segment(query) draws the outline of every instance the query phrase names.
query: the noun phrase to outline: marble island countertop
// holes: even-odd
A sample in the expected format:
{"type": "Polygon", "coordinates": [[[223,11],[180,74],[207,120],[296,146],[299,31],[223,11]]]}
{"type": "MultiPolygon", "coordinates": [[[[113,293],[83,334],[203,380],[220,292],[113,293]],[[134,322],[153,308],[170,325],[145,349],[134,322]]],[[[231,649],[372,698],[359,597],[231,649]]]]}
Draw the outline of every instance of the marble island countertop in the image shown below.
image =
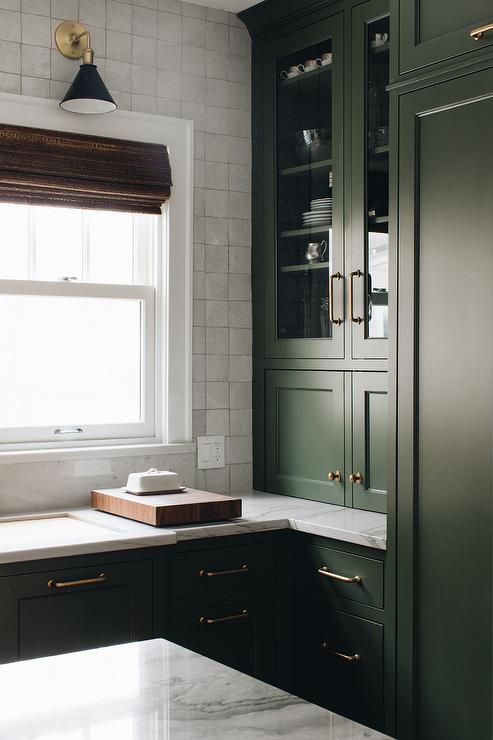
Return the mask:
{"type": "Polygon", "coordinates": [[[243,501],[242,517],[234,520],[169,528],[156,528],[124,518],[86,508],[53,512],[40,512],[27,516],[0,518],[0,564],[75,555],[166,545],[191,540],[291,528],[298,531],[378,549],[386,549],[386,515],[274,494],[250,491],[240,495],[243,501]]]}
{"type": "Polygon", "coordinates": [[[282,691],[167,641],[159,639],[4,665],[0,667],[0,695],[2,699],[0,718],[0,737],[10,740],[40,740],[49,737],[65,740],[78,737],[109,740],[214,740],[219,737],[238,740],[269,740],[279,738],[294,740],[390,740],[386,736],[282,691]]]}

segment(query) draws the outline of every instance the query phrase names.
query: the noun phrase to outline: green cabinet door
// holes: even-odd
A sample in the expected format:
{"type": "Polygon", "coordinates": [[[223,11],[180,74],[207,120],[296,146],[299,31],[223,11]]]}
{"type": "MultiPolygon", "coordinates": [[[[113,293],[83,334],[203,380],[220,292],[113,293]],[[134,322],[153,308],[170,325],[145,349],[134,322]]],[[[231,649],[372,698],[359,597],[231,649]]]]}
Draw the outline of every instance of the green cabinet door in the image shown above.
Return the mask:
{"type": "Polygon", "coordinates": [[[481,40],[475,41],[470,35],[470,31],[483,25],[493,22],[493,6],[490,0],[471,0],[467,2],[460,0],[448,0],[442,3],[435,0],[394,0],[395,13],[399,26],[399,70],[401,74],[427,65],[465,55],[470,56],[472,51],[478,54],[493,43],[493,32],[487,32],[481,40]]]}
{"type": "Polygon", "coordinates": [[[297,30],[265,44],[260,61],[256,59],[260,87],[256,94],[260,97],[255,124],[261,138],[262,159],[257,155],[254,178],[255,230],[256,247],[265,259],[263,267],[258,261],[254,277],[255,287],[264,282],[264,306],[261,331],[265,334],[265,356],[269,358],[344,358],[344,335],[345,331],[343,261],[343,115],[344,105],[343,82],[343,19],[341,13],[323,18],[320,13],[304,16],[297,30]]]}
{"type": "Polygon", "coordinates": [[[266,372],[266,482],[268,491],[337,504],[344,504],[344,372],[272,370],[266,372]]]}
{"type": "Polygon", "coordinates": [[[355,372],[352,379],[353,387],[352,430],[352,468],[353,482],[349,481],[352,488],[352,505],[356,508],[386,513],[388,454],[388,419],[387,374],[375,372],[355,372]]]}
{"type": "Polygon", "coordinates": [[[151,638],[153,634],[153,561],[143,561],[106,564],[76,568],[57,568],[41,573],[11,576],[0,578],[0,661],[5,662],[46,656],[151,638]]]}
{"type": "MultiPolygon", "coordinates": [[[[493,118],[493,71],[487,70],[402,97],[400,104],[400,197],[398,381],[397,582],[397,653],[399,704],[399,739],[492,740],[492,506],[493,352],[490,333],[493,315],[493,150],[491,146],[491,122],[493,118]]],[[[478,4],[468,3],[463,6],[470,12],[478,4]]]]}
{"type": "Polygon", "coordinates": [[[391,48],[388,0],[372,0],[358,5],[352,9],[351,77],[348,81],[351,97],[351,190],[349,227],[350,245],[348,252],[348,313],[351,330],[351,354],[354,359],[387,358],[389,327],[389,172],[390,158],[389,135],[389,71],[391,48]]]}
{"type": "Polygon", "coordinates": [[[254,601],[247,596],[241,600],[217,606],[205,606],[191,611],[174,613],[169,616],[165,637],[189,649],[225,664],[242,672],[268,682],[275,682],[275,610],[274,601],[264,600],[254,601]]]}

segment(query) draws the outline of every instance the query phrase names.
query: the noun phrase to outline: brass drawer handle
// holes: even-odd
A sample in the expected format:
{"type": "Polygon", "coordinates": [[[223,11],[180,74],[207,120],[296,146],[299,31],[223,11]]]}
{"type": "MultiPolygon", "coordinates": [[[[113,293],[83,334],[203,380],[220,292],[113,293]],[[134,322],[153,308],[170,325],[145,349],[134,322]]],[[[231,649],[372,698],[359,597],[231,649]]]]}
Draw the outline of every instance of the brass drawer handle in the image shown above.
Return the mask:
{"type": "Polygon", "coordinates": [[[489,23],[477,28],[470,31],[470,37],[476,41],[482,40],[484,33],[493,30],[493,23],[489,23]]]}
{"type": "Polygon", "coordinates": [[[348,577],[337,574],[330,572],[326,566],[323,566],[316,571],[321,575],[325,576],[342,583],[351,584],[362,584],[362,577],[357,575],[353,577],[348,577]]]}
{"type": "Polygon", "coordinates": [[[327,476],[328,480],[331,482],[335,481],[340,483],[342,479],[342,475],[340,471],[336,470],[335,472],[330,471],[327,476]]]}
{"type": "Polygon", "coordinates": [[[352,484],[362,484],[363,480],[363,475],[359,472],[355,473],[350,474],[349,479],[352,484]]]}
{"type": "Polygon", "coordinates": [[[357,277],[358,278],[363,277],[363,272],[358,269],[358,270],[351,272],[349,276],[349,300],[350,320],[359,325],[365,320],[361,317],[354,315],[353,302],[353,287],[354,278],[357,277]]]}
{"type": "Polygon", "coordinates": [[[330,276],[329,281],[329,318],[330,322],[335,324],[339,326],[343,323],[343,318],[334,318],[334,291],[333,284],[334,280],[341,280],[343,277],[340,272],[336,272],[330,276]]]}
{"type": "Polygon", "coordinates": [[[100,573],[97,577],[77,580],[71,581],[57,581],[54,579],[50,579],[47,584],[48,588],[60,589],[74,587],[97,584],[102,583],[108,580],[108,578],[105,573],[100,573]]]}
{"type": "Polygon", "coordinates": [[[359,654],[349,655],[339,652],[331,650],[326,642],[322,642],[321,649],[330,654],[337,657],[346,662],[355,664],[361,662],[361,657],[359,654]]]}
{"type": "Polygon", "coordinates": [[[212,625],[226,623],[233,621],[246,619],[250,616],[247,609],[243,609],[240,614],[233,615],[219,618],[208,618],[203,616],[199,618],[199,623],[203,625],[212,625]]]}
{"type": "Polygon", "coordinates": [[[226,576],[247,573],[250,571],[250,567],[246,564],[243,564],[240,568],[236,569],[220,571],[208,571],[203,569],[198,572],[201,577],[209,577],[226,576]]]}

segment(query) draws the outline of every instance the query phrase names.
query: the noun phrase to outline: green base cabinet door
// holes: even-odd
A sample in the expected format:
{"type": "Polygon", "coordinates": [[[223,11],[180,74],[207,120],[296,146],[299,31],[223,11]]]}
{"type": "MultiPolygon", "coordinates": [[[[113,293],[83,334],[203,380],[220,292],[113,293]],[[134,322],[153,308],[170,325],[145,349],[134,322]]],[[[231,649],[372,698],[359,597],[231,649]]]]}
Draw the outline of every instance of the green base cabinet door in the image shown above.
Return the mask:
{"type": "Polygon", "coordinates": [[[448,0],[442,3],[435,0],[394,0],[399,20],[399,70],[402,74],[427,65],[465,55],[470,56],[472,52],[480,52],[493,44],[493,32],[487,32],[478,41],[471,37],[471,31],[493,22],[493,6],[490,0],[471,0],[467,2],[460,0],[448,0]]]}
{"type": "Polygon", "coordinates": [[[387,391],[388,381],[386,373],[370,372],[354,372],[353,376],[352,453],[352,471],[349,480],[352,490],[352,505],[356,508],[385,513],[387,496],[388,444],[388,400],[387,391]]]}
{"type": "Polygon", "coordinates": [[[268,491],[336,504],[344,504],[344,372],[279,370],[266,372],[266,479],[268,491]]]}
{"type": "Polygon", "coordinates": [[[153,565],[151,561],[139,561],[65,569],[54,568],[48,571],[34,574],[11,576],[0,578],[0,662],[35,658],[138,640],[150,639],[153,635],[153,565]]]}
{"type": "MultiPolygon", "coordinates": [[[[491,146],[491,122],[493,118],[493,73],[490,69],[404,96],[400,102],[400,237],[399,346],[398,369],[397,592],[398,737],[402,740],[464,740],[492,740],[492,560],[493,538],[492,504],[493,354],[490,331],[493,315],[493,150],[491,146]]],[[[463,9],[471,10],[477,3],[468,3],[463,9]]]]}
{"type": "Polygon", "coordinates": [[[256,601],[246,597],[240,601],[219,606],[204,606],[199,609],[169,615],[166,638],[198,653],[262,680],[275,682],[275,610],[274,601],[260,600],[256,601]]]}

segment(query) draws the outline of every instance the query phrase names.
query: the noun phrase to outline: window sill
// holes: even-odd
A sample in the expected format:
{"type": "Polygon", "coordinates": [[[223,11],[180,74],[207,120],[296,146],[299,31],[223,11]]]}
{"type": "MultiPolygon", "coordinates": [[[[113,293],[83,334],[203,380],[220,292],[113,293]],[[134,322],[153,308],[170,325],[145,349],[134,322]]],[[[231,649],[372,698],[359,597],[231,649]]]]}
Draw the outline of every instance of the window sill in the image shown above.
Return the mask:
{"type": "Polygon", "coordinates": [[[190,454],[195,452],[195,443],[187,443],[165,444],[155,443],[148,444],[111,445],[87,447],[49,449],[15,450],[0,452],[0,464],[57,461],[81,459],[100,459],[157,455],[190,454]]]}

